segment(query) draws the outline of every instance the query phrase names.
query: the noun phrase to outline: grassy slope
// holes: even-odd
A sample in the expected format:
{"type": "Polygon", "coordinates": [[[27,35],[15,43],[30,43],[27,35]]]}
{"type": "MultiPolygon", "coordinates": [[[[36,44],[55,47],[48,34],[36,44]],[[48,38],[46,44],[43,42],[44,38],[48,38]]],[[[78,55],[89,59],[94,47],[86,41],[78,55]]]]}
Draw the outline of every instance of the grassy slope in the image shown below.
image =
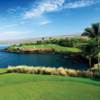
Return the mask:
{"type": "Polygon", "coordinates": [[[58,45],[52,44],[45,44],[41,45],[28,45],[16,46],[10,47],[13,48],[52,48],[56,50],[54,51],[61,52],[80,52],[81,50],[77,48],[71,47],[63,47],[58,45]]]}
{"type": "Polygon", "coordinates": [[[1,75],[0,76],[0,100],[99,100],[100,98],[100,82],[94,81],[89,79],[77,78],[66,77],[56,76],[41,75],[23,74],[3,74],[1,75]]]}

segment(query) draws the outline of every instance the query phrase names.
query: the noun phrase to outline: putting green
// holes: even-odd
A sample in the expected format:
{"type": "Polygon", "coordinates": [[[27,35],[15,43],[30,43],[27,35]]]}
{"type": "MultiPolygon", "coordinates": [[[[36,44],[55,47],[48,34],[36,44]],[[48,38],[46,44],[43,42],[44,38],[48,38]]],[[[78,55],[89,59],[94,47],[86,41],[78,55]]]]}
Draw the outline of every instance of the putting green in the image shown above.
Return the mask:
{"type": "Polygon", "coordinates": [[[99,81],[95,81],[90,79],[79,78],[65,77],[59,76],[41,75],[23,74],[1,74],[0,77],[0,100],[100,100],[100,83],[99,81]]]}

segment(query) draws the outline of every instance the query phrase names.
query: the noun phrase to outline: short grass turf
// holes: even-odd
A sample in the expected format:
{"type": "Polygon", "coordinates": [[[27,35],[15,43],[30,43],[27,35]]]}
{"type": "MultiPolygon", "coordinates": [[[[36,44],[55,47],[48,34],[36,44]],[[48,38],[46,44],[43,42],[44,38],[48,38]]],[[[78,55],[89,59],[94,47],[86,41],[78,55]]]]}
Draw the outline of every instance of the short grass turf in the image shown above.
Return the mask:
{"type": "Polygon", "coordinates": [[[23,74],[16,74],[12,73],[14,74],[1,74],[0,77],[0,100],[100,100],[100,82],[98,81],[93,80],[89,79],[79,78],[67,77],[59,76],[41,75],[23,74]]]}

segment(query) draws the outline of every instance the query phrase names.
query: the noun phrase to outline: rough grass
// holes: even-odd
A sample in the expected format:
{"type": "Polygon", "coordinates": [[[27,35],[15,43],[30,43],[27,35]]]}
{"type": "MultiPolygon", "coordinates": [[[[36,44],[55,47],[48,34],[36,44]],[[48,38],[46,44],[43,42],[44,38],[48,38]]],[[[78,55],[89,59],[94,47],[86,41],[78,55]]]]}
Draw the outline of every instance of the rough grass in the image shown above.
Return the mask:
{"type": "MultiPolygon", "coordinates": [[[[44,74],[49,75],[57,75],[66,76],[81,77],[89,77],[87,78],[91,77],[90,78],[94,77],[94,73],[92,71],[86,70],[84,70],[80,71],[82,70],[69,69],[61,67],[57,68],[48,67],[42,66],[32,66],[21,65],[17,66],[8,66],[7,71],[9,73],[19,73],[34,74],[42,74],[46,75],[44,74]]],[[[98,77],[100,77],[100,73],[98,73],[98,77]]]]}
{"type": "Polygon", "coordinates": [[[25,45],[17,46],[13,46],[8,49],[10,49],[23,48],[21,49],[25,48],[23,49],[28,48],[36,48],[34,49],[39,48],[49,48],[53,49],[57,52],[71,52],[75,53],[80,52],[82,51],[78,48],[72,47],[65,47],[53,44],[42,44],[40,45],[25,45]]]}
{"type": "Polygon", "coordinates": [[[23,74],[3,74],[1,75],[0,76],[0,100],[100,100],[100,82],[88,79],[79,78],[67,77],[56,76],[42,75],[23,74]]]}

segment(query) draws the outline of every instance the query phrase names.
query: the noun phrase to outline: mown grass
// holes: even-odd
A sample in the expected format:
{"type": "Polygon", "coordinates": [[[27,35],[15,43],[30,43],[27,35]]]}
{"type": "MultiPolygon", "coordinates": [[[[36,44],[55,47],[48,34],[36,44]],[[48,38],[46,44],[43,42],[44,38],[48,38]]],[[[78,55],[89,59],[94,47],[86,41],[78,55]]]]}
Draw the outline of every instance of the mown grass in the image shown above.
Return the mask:
{"type": "Polygon", "coordinates": [[[12,73],[14,74],[4,74],[0,75],[0,100],[99,100],[100,98],[100,83],[99,81],[95,81],[87,78],[88,79],[81,78],[65,77],[59,76],[41,75],[23,74],[16,74],[12,73]]]}
{"type": "Polygon", "coordinates": [[[72,52],[75,53],[80,52],[82,51],[78,48],[72,47],[65,47],[54,44],[48,44],[34,45],[26,45],[22,44],[24,45],[19,46],[21,45],[15,46],[11,46],[10,49],[23,48],[51,48],[55,50],[57,52],[72,52]]]}
{"type": "Polygon", "coordinates": [[[8,70],[6,68],[0,68],[0,74],[4,73],[8,70]]]}

